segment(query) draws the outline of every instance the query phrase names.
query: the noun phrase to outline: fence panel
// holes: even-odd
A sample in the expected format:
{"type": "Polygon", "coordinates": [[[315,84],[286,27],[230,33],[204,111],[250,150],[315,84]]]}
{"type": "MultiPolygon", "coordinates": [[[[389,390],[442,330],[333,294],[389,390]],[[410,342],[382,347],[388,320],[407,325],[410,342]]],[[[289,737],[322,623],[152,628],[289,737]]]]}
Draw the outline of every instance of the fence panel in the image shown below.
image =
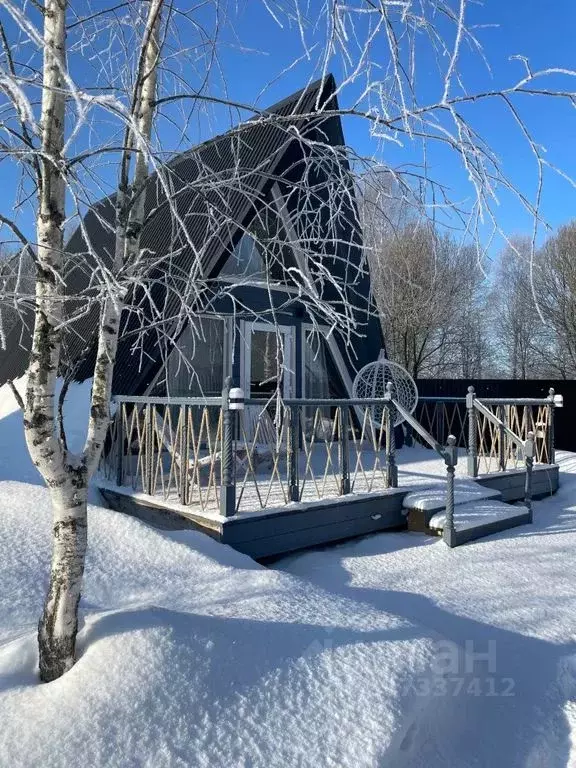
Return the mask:
{"type": "MultiPolygon", "coordinates": [[[[561,411],[557,412],[554,428],[555,444],[558,449],[576,451],[576,431],[571,427],[576,421],[576,380],[531,379],[527,380],[511,379],[476,379],[472,381],[479,399],[505,398],[510,400],[528,398],[547,398],[550,388],[564,396],[564,405],[561,411]]],[[[463,379],[418,379],[416,383],[421,398],[434,397],[440,399],[465,396],[471,380],[463,379]]]]}

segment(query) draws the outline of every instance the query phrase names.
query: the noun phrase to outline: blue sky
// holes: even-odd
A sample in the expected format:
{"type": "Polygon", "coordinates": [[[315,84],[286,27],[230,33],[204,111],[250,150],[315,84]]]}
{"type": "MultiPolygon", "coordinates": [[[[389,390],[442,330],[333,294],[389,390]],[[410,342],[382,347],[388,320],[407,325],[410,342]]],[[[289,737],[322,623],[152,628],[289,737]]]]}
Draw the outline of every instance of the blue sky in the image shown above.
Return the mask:
{"type": "MultiPolygon", "coordinates": [[[[483,6],[471,5],[469,23],[495,25],[477,31],[493,71],[488,73],[478,58],[465,55],[462,60],[462,74],[470,90],[482,90],[508,85],[523,73],[521,63],[508,61],[511,54],[522,54],[529,57],[534,68],[558,66],[576,69],[576,0],[485,0],[483,6]]],[[[230,96],[241,102],[252,102],[273,77],[291,64],[302,51],[297,29],[280,28],[260,2],[253,0],[240,0],[238,16],[225,36],[229,44],[222,55],[230,96]],[[236,44],[234,34],[244,47],[242,51],[236,44]]],[[[536,168],[529,149],[511,118],[499,103],[483,103],[467,108],[466,115],[499,155],[504,169],[518,187],[530,197],[535,196],[536,168]]],[[[576,112],[567,105],[525,97],[518,105],[524,118],[540,143],[547,148],[549,160],[576,176],[576,112]]],[[[370,134],[368,125],[360,119],[346,118],[344,128],[347,141],[360,155],[377,155],[382,161],[394,165],[413,164],[419,157],[419,145],[385,145],[382,150],[370,134]]],[[[555,228],[576,216],[576,191],[566,182],[547,173],[542,208],[543,216],[555,228]]],[[[430,172],[449,187],[453,198],[470,202],[472,191],[465,174],[452,152],[432,146],[429,151],[430,172]]],[[[300,88],[312,74],[313,64],[305,59],[267,88],[259,101],[260,106],[266,106],[300,88]]],[[[511,195],[503,193],[497,211],[498,223],[509,234],[530,231],[531,220],[511,195]]],[[[436,101],[441,96],[430,53],[423,49],[419,64],[418,95],[422,102],[436,101]]],[[[204,139],[225,127],[225,117],[217,115],[214,120],[196,123],[192,133],[195,139],[204,139]]],[[[29,212],[20,214],[19,220],[24,229],[30,230],[32,218],[29,212]]],[[[3,183],[12,184],[16,174],[3,168],[3,183]]],[[[319,2],[309,0],[312,19],[319,2]]],[[[355,93],[345,93],[341,101],[343,106],[355,93]]],[[[339,67],[336,61],[331,68],[338,79],[339,67]]],[[[0,211],[9,208],[4,196],[0,211]]],[[[576,91],[576,80],[570,88],[576,91]]]]}
{"type": "MultiPolygon", "coordinates": [[[[509,60],[511,55],[520,54],[529,58],[533,68],[562,67],[576,70],[576,1],[570,0],[485,0],[484,5],[470,5],[469,23],[493,25],[476,31],[492,69],[489,74],[478,57],[463,56],[462,73],[469,90],[485,90],[509,85],[522,76],[524,70],[520,62],[509,60]]],[[[488,102],[468,108],[466,115],[500,157],[503,168],[517,186],[533,200],[536,189],[536,167],[529,146],[523,141],[518,127],[500,102],[488,102]]],[[[285,45],[286,35],[263,11],[256,16],[253,3],[245,12],[241,32],[252,45],[266,48],[266,56],[246,55],[240,68],[234,71],[233,83],[239,98],[248,100],[264,86],[271,70],[278,70],[292,60],[295,51],[285,45]]],[[[576,111],[570,105],[531,97],[524,97],[516,102],[524,119],[538,141],[547,150],[546,159],[576,177],[576,111]]],[[[549,171],[545,178],[542,212],[547,222],[555,228],[576,216],[576,192],[568,183],[549,171]]],[[[451,151],[430,147],[431,172],[450,187],[458,200],[470,199],[471,189],[459,163],[451,151]]],[[[498,223],[507,233],[530,232],[533,221],[512,195],[502,192],[497,209],[498,223]]],[[[362,154],[371,155],[379,150],[362,120],[345,119],[346,141],[362,154]]],[[[299,87],[309,73],[309,65],[305,61],[269,91],[262,103],[269,103],[299,87]]],[[[436,101],[440,94],[429,56],[423,51],[419,93],[423,102],[436,101]]],[[[402,148],[386,147],[381,159],[394,165],[413,162],[420,153],[406,143],[402,148]]],[[[540,85],[566,85],[566,79],[540,81],[540,85]]],[[[576,80],[569,83],[571,90],[576,90],[576,80]]]]}

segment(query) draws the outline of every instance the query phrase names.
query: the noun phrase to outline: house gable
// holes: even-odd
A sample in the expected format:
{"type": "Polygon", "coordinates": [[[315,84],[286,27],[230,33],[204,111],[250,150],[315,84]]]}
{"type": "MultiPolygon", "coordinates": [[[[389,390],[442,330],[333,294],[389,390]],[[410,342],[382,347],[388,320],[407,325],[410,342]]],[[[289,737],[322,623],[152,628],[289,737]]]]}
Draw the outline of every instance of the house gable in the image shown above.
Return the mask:
{"type": "MultiPolygon", "coordinates": [[[[332,269],[339,282],[342,257],[337,254],[338,233],[332,234],[318,226],[322,213],[303,210],[298,192],[304,171],[310,174],[306,142],[298,142],[298,134],[343,147],[343,139],[339,117],[310,117],[321,105],[336,107],[334,79],[330,76],[270,108],[267,113],[292,118],[275,122],[256,118],[172,160],[161,178],[152,176],[146,202],[146,217],[140,245],[155,260],[149,295],[137,288],[128,300],[139,312],[124,312],[113,387],[116,393],[143,394],[155,379],[169,352],[153,328],[142,330],[142,317],[151,317],[151,306],[162,307],[166,317],[177,316],[179,298],[169,295],[154,276],[162,274],[164,257],[185,276],[196,269],[202,287],[190,309],[197,314],[223,312],[213,297],[218,279],[234,279],[247,289],[263,266],[262,282],[274,284],[263,297],[253,292],[250,299],[263,318],[274,315],[281,308],[305,320],[306,311],[297,297],[302,279],[314,282],[321,300],[341,302],[313,264],[309,269],[297,249],[311,216],[317,216],[309,249],[317,248],[318,260],[332,269]],[[253,262],[248,274],[238,275],[230,259],[252,228],[261,262],[253,262]],[[273,222],[281,236],[267,237],[266,230],[273,222]],[[269,249],[280,241],[280,252],[270,255],[269,249]],[[173,228],[174,214],[180,218],[180,227],[173,228]],[[170,203],[165,193],[170,189],[170,203]]],[[[93,267],[92,250],[105,260],[110,259],[113,251],[114,197],[100,202],[74,234],[67,243],[67,253],[72,265],[66,287],[72,303],[87,295],[93,267]]],[[[81,380],[91,375],[95,351],[94,334],[99,322],[99,306],[92,298],[88,312],[81,311],[65,342],[63,357],[68,366],[82,362],[75,375],[81,380]]],[[[24,327],[11,332],[18,343],[10,345],[10,377],[23,373],[28,359],[30,327],[24,327]]],[[[342,356],[360,360],[364,355],[340,342],[342,356]]],[[[358,327],[367,326],[367,302],[362,298],[358,327]]],[[[375,359],[381,346],[379,324],[377,342],[369,344],[371,359],[375,359]]],[[[352,279],[353,291],[348,300],[358,304],[359,286],[352,279]]],[[[326,180],[309,177],[305,183],[316,183],[320,191],[326,180]]],[[[348,261],[358,264],[362,257],[360,247],[348,261]]],[[[361,290],[369,297],[369,281],[361,290]]]]}

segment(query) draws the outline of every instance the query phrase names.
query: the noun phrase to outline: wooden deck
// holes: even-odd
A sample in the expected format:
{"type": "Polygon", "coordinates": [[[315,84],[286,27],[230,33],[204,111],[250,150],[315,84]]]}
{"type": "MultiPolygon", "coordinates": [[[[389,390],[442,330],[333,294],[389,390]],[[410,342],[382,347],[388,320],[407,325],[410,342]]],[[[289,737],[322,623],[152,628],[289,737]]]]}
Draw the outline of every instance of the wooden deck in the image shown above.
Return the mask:
{"type": "MultiPolygon", "coordinates": [[[[384,530],[397,530],[407,527],[406,512],[403,507],[404,496],[418,488],[436,488],[441,496],[445,479],[445,469],[442,461],[426,448],[408,448],[398,452],[398,488],[385,489],[384,473],[379,471],[370,476],[360,473],[354,479],[353,493],[340,497],[336,478],[328,476],[304,484],[301,502],[286,502],[286,480],[281,475],[273,479],[263,476],[260,485],[248,484],[244,487],[238,513],[232,517],[222,517],[216,497],[210,503],[184,505],[163,495],[149,496],[129,486],[117,486],[110,482],[101,481],[97,484],[111,508],[135,516],[156,527],[168,529],[190,528],[203,531],[220,541],[255,558],[265,558],[308,547],[384,530]]],[[[524,469],[478,476],[477,482],[486,487],[500,491],[504,501],[522,500],[524,493],[524,469]]],[[[533,498],[553,494],[558,489],[558,467],[554,465],[535,465],[533,498]]],[[[457,464],[457,485],[468,483],[465,460],[457,464]]]]}

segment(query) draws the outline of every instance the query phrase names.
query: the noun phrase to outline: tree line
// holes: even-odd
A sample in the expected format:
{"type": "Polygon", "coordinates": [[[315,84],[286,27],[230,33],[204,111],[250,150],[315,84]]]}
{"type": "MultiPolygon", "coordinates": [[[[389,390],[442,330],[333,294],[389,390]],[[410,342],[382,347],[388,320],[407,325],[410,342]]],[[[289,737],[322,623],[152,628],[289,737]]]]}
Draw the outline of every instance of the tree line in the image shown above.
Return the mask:
{"type": "Polygon", "coordinates": [[[515,236],[488,266],[480,257],[476,245],[464,244],[453,234],[421,218],[402,216],[384,220],[368,214],[364,223],[365,239],[371,270],[375,302],[380,316],[388,357],[404,366],[414,378],[576,378],[576,220],[565,225],[535,249],[529,236],[515,236]]]}

